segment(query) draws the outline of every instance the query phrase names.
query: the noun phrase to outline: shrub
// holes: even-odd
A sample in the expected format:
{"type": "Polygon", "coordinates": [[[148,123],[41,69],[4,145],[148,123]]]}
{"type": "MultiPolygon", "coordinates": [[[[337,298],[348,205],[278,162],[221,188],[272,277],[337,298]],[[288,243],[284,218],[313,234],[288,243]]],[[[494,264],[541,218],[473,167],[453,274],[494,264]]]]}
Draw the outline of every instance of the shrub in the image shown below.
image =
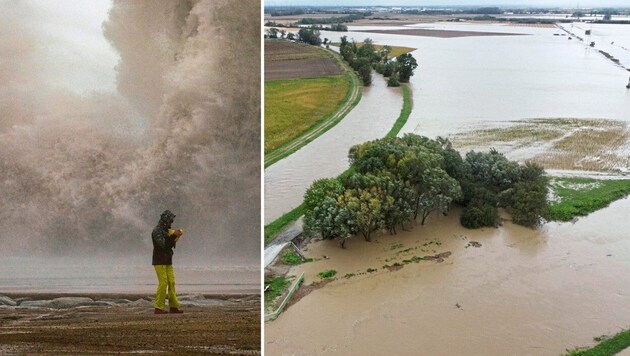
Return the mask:
{"type": "Polygon", "coordinates": [[[398,87],[400,86],[400,82],[398,78],[398,74],[396,73],[394,73],[394,74],[390,76],[387,82],[388,87],[398,87]]]}
{"type": "Polygon", "coordinates": [[[331,279],[336,275],[337,271],[335,270],[326,270],[328,271],[320,272],[318,275],[323,279],[331,279]]]}

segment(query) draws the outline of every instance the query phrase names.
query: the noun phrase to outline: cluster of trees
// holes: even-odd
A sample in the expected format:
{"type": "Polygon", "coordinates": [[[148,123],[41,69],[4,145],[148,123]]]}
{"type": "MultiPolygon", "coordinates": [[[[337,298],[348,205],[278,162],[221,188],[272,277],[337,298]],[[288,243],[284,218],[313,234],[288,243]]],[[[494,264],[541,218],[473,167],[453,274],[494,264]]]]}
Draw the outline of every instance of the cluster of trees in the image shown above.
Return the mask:
{"type": "MultiPolygon", "coordinates": [[[[266,30],[265,38],[279,39],[278,38],[284,39],[288,32],[282,29],[274,28],[273,27],[266,30]]],[[[293,35],[290,31],[289,34],[292,38],[294,36],[293,35]]]]}
{"type": "Polygon", "coordinates": [[[352,22],[372,15],[372,12],[365,12],[363,13],[356,13],[350,14],[346,16],[337,17],[321,18],[303,18],[298,21],[297,24],[307,24],[305,25],[314,24],[326,24],[345,23],[352,22]]]}
{"type": "Polygon", "coordinates": [[[320,37],[320,33],[319,30],[307,28],[301,28],[298,32],[298,39],[303,42],[313,45],[317,46],[321,45],[322,41],[320,37]]]}
{"type": "Polygon", "coordinates": [[[333,31],[342,32],[347,32],[348,30],[347,26],[339,23],[335,24],[333,24],[329,26],[317,25],[313,25],[309,26],[310,29],[321,30],[333,31]]]}
{"type": "Polygon", "coordinates": [[[503,10],[497,7],[479,7],[481,8],[470,9],[472,10],[467,11],[468,13],[475,14],[503,14],[503,10]]]}
{"type": "Polygon", "coordinates": [[[346,36],[341,37],[340,53],[344,59],[359,75],[362,79],[365,86],[371,85],[371,71],[373,67],[379,74],[389,77],[388,86],[399,86],[401,82],[408,82],[414,71],[418,65],[414,57],[410,54],[403,54],[392,60],[388,57],[392,50],[391,46],[383,46],[380,50],[376,50],[371,39],[366,39],[358,45],[355,41],[349,42],[346,36]]]}
{"type": "Polygon", "coordinates": [[[296,15],[300,15],[305,14],[305,13],[304,9],[298,8],[281,8],[273,9],[273,10],[265,8],[265,12],[270,13],[271,16],[283,16],[296,15]]]}
{"type": "Polygon", "coordinates": [[[470,151],[463,159],[447,139],[439,138],[435,140],[412,134],[408,134],[401,138],[387,138],[368,142],[352,147],[348,155],[355,173],[343,178],[321,179],[314,182],[304,195],[304,232],[310,235],[319,234],[325,239],[338,239],[343,247],[348,238],[360,233],[369,242],[374,232],[384,229],[395,235],[397,227],[404,229],[406,224],[417,219],[424,225],[428,216],[433,213],[447,214],[452,203],[456,202],[464,206],[460,223],[469,228],[499,225],[498,207],[504,207],[510,212],[515,223],[527,226],[534,226],[548,216],[547,191],[548,182],[541,167],[529,162],[523,166],[508,160],[494,149],[487,153],[470,151]]]}

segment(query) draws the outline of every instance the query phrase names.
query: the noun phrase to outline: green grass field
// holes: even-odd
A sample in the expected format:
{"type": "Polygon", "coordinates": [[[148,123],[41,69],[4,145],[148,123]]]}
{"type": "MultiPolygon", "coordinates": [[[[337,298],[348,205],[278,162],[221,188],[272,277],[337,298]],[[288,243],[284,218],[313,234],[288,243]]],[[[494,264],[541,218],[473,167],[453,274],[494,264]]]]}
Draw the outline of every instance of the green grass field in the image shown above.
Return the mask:
{"type": "Polygon", "coordinates": [[[265,154],[291,141],[310,128],[324,120],[337,110],[347,96],[351,84],[348,76],[344,75],[306,79],[269,81],[265,82],[265,129],[264,146],[265,154]]]}
{"type": "MultiPolygon", "coordinates": [[[[409,52],[416,50],[416,48],[412,48],[399,46],[389,46],[393,49],[392,50],[389,55],[390,59],[409,52]]],[[[373,46],[376,51],[380,50],[383,46],[384,45],[378,45],[374,44],[373,46]]],[[[339,47],[341,43],[339,42],[332,42],[331,45],[339,47]]],[[[362,47],[362,43],[357,43],[358,47],[362,47]]]]}
{"type": "Polygon", "coordinates": [[[630,179],[626,180],[599,180],[587,178],[554,178],[551,182],[552,188],[556,197],[560,201],[552,202],[550,206],[551,220],[562,221],[569,221],[575,217],[580,216],[585,216],[595,211],[603,208],[607,206],[612,202],[630,195],[630,179]]]}

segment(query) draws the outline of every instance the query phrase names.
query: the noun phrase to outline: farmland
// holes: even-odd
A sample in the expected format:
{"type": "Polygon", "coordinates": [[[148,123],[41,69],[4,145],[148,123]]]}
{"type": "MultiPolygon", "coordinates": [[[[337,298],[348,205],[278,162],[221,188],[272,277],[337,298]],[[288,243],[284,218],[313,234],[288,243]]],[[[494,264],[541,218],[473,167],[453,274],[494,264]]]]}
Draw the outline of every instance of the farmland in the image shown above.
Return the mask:
{"type": "Polygon", "coordinates": [[[331,127],[347,113],[359,99],[358,81],[355,76],[348,71],[333,53],[322,48],[289,41],[273,40],[265,40],[265,166],[271,164],[291,153],[331,127]]]}
{"type": "Polygon", "coordinates": [[[343,74],[343,70],[331,53],[320,48],[304,44],[287,41],[281,41],[267,40],[265,43],[265,81],[297,79],[300,78],[315,78],[323,76],[327,76],[343,74]]]}

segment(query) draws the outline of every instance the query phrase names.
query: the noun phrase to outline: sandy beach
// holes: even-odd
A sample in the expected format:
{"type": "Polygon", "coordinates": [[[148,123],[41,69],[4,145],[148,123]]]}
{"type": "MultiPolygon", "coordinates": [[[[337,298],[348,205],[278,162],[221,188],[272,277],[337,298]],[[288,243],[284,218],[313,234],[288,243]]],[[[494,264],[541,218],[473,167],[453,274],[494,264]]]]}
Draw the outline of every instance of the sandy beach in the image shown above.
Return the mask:
{"type": "Polygon", "coordinates": [[[260,355],[260,295],[217,295],[213,296],[193,295],[181,296],[180,301],[185,314],[154,315],[150,295],[44,295],[25,295],[13,294],[0,297],[0,354],[60,354],[71,353],[92,354],[129,353],[192,354],[203,354],[260,355]]]}

